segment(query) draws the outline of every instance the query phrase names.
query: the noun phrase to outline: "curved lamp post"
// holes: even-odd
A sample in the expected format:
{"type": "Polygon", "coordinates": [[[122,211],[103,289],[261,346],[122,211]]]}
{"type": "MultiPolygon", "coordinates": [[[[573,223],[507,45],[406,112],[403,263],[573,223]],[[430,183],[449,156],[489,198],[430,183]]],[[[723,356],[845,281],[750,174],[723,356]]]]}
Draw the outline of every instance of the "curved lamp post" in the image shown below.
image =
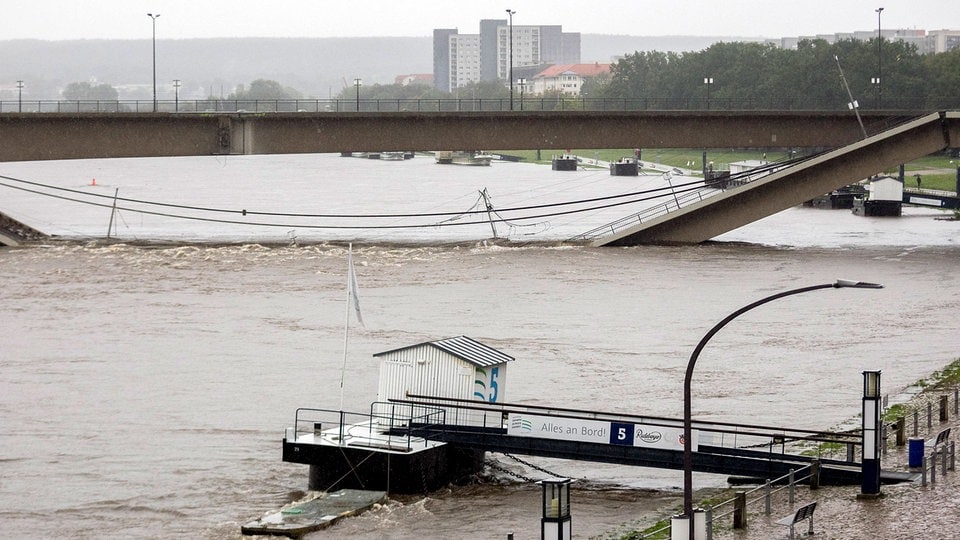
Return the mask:
{"type": "Polygon", "coordinates": [[[732,313],[718,323],[706,333],[697,345],[689,360],[684,381],[684,419],[683,438],[684,500],[684,516],[686,517],[690,540],[694,540],[695,536],[693,502],[692,478],[693,466],[691,404],[691,384],[693,371],[697,360],[706,343],[721,329],[730,322],[744,313],[769,302],[785,297],[826,288],[854,288],[875,289],[884,288],[881,284],[844,280],[838,280],[833,283],[815,285],[785,291],[763,298],[743,307],[732,313]]]}

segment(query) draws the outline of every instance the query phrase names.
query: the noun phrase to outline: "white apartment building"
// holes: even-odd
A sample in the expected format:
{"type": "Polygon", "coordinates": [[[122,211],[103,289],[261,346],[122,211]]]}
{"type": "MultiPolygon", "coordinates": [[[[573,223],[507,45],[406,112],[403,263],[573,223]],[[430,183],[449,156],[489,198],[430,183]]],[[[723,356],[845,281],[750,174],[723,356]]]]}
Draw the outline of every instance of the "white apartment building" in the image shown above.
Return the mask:
{"type": "Polygon", "coordinates": [[[454,34],[449,36],[449,55],[450,91],[481,79],[481,49],[480,34],[454,34]]]}

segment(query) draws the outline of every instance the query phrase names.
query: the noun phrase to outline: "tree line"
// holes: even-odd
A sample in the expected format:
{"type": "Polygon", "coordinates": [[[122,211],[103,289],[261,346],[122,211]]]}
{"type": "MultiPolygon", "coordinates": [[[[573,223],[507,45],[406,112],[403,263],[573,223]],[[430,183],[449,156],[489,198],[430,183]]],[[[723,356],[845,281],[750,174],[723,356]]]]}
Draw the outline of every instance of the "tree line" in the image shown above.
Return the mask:
{"type": "Polygon", "coordinates": [[[878,40],[863,41],[850,39],[831,43],[821,40],[801,40],[796,50],[785,49],[769,44],[740,42],[718,43],[696,53],[635,52],[612,65],[610,81],[598,89],[597,96],[610,99],[666,99],[685,102],[694,107],[710,105],[717,108],[804,109],[837,109],[847,105],[850,93],[862,108],[940,109],[960,107],[960,49],[938,54],[920,54],[914,45],[900,41],[878,40]],[[843,79],[851,90],[848,95],[843,79]]]}
{"type": "MultiPolygon", "coordinates": [[[[717,43],[701,51],[681,53],[652,51],[630,53],[614,64],[609,75],[585,81],[581,98],[619,101],[630,100],[632,107],[652,109],[711,109],[833,110],[846,107],[852,96],[861,109],[941,110],[960,108],[960,48],[937,54],[920,54],[915,46],[901,41],[877,40],[864,41],[852,39],[829,43],[824,40],[801,40],[796,49],[785,49],[769,44],[746,42],[717,43]]],[[[362,86],[346,85],[333,99],[370,101],[504,100],[509,98],[509,88],[502,80],[471,83],[452,92],[445,92],[423,84],[400,85],[396,84],[362,86]]],[[[226,100],[279,100],[304,98],[300,91],[272,80],[256,79],[247,86],[240,84],[226,100]]],[[[62,93],[67,100],[116,99],[116,91],[104,84],[72,83],[62,93]]],[[[543,109],[545,101],[553,100],[555,108],[574,109],[579,99],[552,92],[547,95],[525,96],[525,100],[537,100],[543,109]]]]}

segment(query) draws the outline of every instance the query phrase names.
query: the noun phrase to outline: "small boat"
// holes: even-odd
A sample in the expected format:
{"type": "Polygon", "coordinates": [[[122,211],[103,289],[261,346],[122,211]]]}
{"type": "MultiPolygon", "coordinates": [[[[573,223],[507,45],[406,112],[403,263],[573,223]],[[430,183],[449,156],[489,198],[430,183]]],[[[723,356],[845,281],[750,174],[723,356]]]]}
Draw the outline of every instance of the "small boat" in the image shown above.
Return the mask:
{"type": "Polygon", "coordinates": [[[640,165],[636,158],[630,157],[621,157],[618,161],[610,163],[610,174],[613,176],[638,176],[640,165]]]}
{"type": "Polygon", "coordinates": [[[300,538],[310,532],[330,527],[345,517],[357,515],[385,501],[387,492],[352,489],[342,489],[334,492],[312,492],[299,501],[290,504],[277,511],[250,522],[241,527],[241,535],[259,535],[282,536],[293,538],[300,538]]]}
{"type": "Polygon", "coordinates": [[[566,153],[559,156],[552,156],[552,170],[561,171],[576,171],[578,167],[579,161],[579,157],[568,153],[566,153]]]}
{"type": "Polygon", "coordinates": [[[385,152],[380,152],[380,160],[393,161],[402,161],[406,158],[404,152],[400,151],[389,151],[385,152]]]}
{"type": "Polygon", "coordinates": [[[482,151],[471,152],[467,151],[436,151],[435,156],[437,164],[449,164],[479,166],[489,166],[495,156],[482,151]]]}

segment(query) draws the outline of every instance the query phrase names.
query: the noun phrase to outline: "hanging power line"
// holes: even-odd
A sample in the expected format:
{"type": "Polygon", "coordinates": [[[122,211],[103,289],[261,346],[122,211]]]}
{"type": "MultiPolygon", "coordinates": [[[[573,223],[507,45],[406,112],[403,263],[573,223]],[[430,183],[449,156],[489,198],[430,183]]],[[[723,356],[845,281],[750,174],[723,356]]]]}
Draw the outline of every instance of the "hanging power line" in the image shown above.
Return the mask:
{"type": "MultiPolygon", "coordinates": [[[[317,214],[253,211],[166,203],[98,194],[0,175],[0,186],[66,201],[111,209],[111,212],[123,211],[176,219],[249,226],[319,229],[406,229],[501,223],[514,227],[526,226],[513,222],[535,220],[587,212],[644,202],[710,187],[703,179],[667,187],[661,187],[613,195],[552,203],[495,209],[480,204],[482,197],[467,211],[382,214],[317,214]],[[275,222],[267,222],[189,215],[134,207],[129,204],[216,214],[303,219],[340,219],[357,220],[416,218],[422,219],[445,218],[427,223],[381,225],[363,224],[359,225],[275,222]],[[541,210],[557,209],[572,206],[577,208],[536,213],[541,210]],[[535,212],[530,214],[512,215],[522,212],[535,212]],[[79,197],[93,198],[88,200],[79,197]]],[[[737,175],[731,175],[730,179],[780,168],[808,158],[809,156],[769,164],[737,175]]]]}

